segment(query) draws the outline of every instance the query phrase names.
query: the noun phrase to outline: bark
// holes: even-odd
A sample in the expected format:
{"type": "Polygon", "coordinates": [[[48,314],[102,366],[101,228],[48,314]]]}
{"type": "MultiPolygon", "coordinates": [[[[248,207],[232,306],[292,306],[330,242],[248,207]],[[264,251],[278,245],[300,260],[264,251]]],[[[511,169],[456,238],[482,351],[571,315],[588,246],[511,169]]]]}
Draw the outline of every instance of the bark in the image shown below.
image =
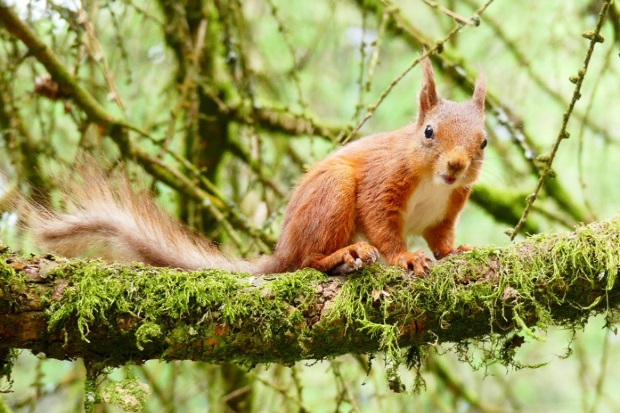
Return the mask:
{"type": "Polygon", "coordinates": [[[347,353],[363,354],[384,351],[397,358],[401,348],[412,346],[414,354],[426,343],[492,343],[486,357],[506,358],[525,340],[535,339],[547,326],[581,327],[592,315],[605,312],[609,317],[620,305],[620,295],[616,277],[620,260],[620,218],[584,226],[567,234],[539,235],[507,248],[481,247],[468,254],[449,257],[436,264],[424,279],[409,279],[396,268],[376,265],[348,277],[329,277],[312,270],[260,277],[216,271],[183,272],[171,269],[47,257],[20,257],[5,249],[0,264],[0,354],[11,348],[27,349],[58,359],[83,358],[88,361],[111,365],[155,359],[173,360],[178,359],[254,364],[272,362],[286,364],[305,359],[319,359],[347,353]]]}

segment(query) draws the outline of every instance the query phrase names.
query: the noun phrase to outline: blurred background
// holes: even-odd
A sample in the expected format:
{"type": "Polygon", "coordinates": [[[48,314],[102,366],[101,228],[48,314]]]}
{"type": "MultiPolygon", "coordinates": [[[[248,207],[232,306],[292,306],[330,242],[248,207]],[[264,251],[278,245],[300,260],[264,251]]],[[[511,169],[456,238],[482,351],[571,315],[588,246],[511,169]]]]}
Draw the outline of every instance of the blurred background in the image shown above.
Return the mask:
{"type": "MultiPolygon", "coordinates": [[[[517,224],[558,137],[573,95],[586,55],[592,53],[575,108],[567,124],[571,139],[561,140],[552,170],[517,240],[529,233],[570,230],[579,223],[606,219],[617,213],[620,200],[617,181],[620,158],[620,8],[606,1],[410,0],[321,0],[288,2],[283,0],[112,0],[2,1],[58,56],[70,85],[78,85],[95,100],[81,99],[75,89],[54,81],[37,57],[15,35],[15,24],[0,18],[0,171],[4,198],[22,190],[41,202],[62,205],[50,173],[71,168],[79,151],[92,152],[97,159],[126,163],[137,186],[148,186],[167,209],[194,228],[220,243],[225,251],[238,256],[255,256],[269,251],[277,237],[287,197],[305,169],[347,141],[370,133],[400,128],[416,118],[420,70],[412,65],[425,49],[431,51],[440,95],[457,101],[470,98],[477,73],[484,72],[488,84],[487,125],[490,142],[482,178],[460,220],[457,243],[511,245],[505,232],[517,224]],[[595,29],[602,6],[609,6],[601,31],[604,41],[589,51],[590,42],[581,34],[595,29]]],[[[620,371],[620,341],[602,317],[593,317],[583,331],[548,330],[545,343],[528,338],[515,357],[520,363],[543,367],[519,369],[460,362],[449,344],[433,348],[422,372],[427,387],[421,394],[393,393],[387,384],[383,358],[343,356],[332,360],[300,362],[293,366],[260,366],[248,371],[232,364],[220,366],[186,362],[152,362],[113,370],[101,386],[127,384],[144,390],[144,410],[150,412],[306,412],[365,411],[518,412],[620,412],[620,371]]],[[[16,412],[81,412],[85,373],[82,361],[62,362],[23,352],[13,372],[12,383],[0,382],[4,405],[16,412]]],[[[15,211],[4,210],[0,224],[2,241],[18,251],[38,251],[17,231],[15,211]]],[[[98,411],[121,411],[132,407],[111,400],[98,411]]],[[[402,370],[403,382],[410,391],[413,374],[402,370]]],[[[421,240],[411,239],[411,248],[422,247],[421,240]]]]}

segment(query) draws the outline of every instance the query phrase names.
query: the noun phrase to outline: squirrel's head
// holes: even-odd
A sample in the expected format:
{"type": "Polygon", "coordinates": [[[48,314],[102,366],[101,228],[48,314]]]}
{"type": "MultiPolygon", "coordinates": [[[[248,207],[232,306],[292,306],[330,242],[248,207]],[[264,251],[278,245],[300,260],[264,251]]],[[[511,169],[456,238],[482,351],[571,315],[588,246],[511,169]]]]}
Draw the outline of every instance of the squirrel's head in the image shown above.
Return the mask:
{"type": "Polygon", "coordinates": [[[421,147],[425,154],[426,159],[431,162],[434,182],[441,185],[467,186],[472,184],[479,176],[487,140],[484,123],[484,112],[486,89],[484,77],[479,76],[476,82],[472,100],[460,103],[442,99],[437,93],[430,59],[426,58],[422,61],[423,71],[423,78],[421,90],[419,96],[419,111],[415,131],[416,146],[421,147]]]}

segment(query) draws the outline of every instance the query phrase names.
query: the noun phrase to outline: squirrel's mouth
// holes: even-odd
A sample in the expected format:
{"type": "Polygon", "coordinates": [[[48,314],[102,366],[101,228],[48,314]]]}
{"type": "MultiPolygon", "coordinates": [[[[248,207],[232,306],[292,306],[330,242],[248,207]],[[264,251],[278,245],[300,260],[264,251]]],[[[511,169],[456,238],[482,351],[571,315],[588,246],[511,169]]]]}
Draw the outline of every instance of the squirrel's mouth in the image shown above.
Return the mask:
{"type": "Polygon", "coordinates": [[[457,177],[453,175],[445,174],[441,174],[441,177],[446,184],[451,185],[455,183],[457,179],[457,177]]]}

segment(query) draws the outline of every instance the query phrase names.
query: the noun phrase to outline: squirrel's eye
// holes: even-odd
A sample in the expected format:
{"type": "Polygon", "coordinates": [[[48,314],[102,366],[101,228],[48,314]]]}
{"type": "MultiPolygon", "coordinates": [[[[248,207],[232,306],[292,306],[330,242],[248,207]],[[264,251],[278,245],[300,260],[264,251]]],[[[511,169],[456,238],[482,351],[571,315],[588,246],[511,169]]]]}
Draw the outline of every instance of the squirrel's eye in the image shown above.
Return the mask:
{"type": "Polygon", "coordinates": [[[425,128],[424,134],[427,139],[433,139],[434,137],[434,133],[433,128],[429,125],[427,125],[426,130],[425,128]]]}
{"type": "Polygon", "coordinates": [[[482,150],[486,147],[488,142],[487,139],[484,139],[484,140],[481,145],[480,149],[482,150]]]}

